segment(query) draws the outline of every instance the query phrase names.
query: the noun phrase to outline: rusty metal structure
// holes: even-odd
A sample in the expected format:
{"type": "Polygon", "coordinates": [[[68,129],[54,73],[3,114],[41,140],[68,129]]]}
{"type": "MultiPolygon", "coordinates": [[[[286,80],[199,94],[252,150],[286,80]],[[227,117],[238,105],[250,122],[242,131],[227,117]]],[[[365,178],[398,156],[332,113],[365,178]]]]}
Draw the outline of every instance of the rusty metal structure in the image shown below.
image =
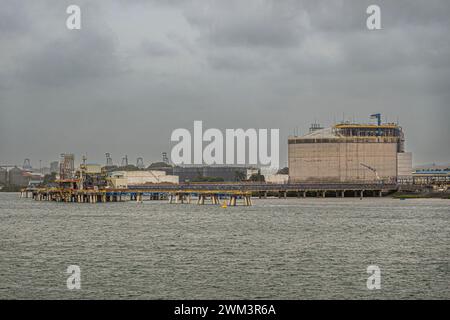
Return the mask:
{"type": "Polygon", "coordinates": [[[63,153],[62,155],[61,153],[60,168],[60,180],[72,179],[74,174],[75,168],[74,162],[75,158],[74,154],[67,154],[63,153]]]}

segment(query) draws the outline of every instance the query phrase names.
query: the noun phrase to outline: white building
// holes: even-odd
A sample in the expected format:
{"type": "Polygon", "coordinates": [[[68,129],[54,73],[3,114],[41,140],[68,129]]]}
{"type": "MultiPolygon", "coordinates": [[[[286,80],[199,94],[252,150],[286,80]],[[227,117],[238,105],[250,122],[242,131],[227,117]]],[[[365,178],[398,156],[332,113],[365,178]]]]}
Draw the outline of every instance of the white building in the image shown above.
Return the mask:
{"type": "Polygon", "coordinates": [[[116,188],[126,188],[131,185],[136,185],[153,184],[164,183],[179,184],[179,177],[172,175],[166,175],[166,171],[147,170],[149,171],[115,171],[109,174],[108,179],[111,187],[116,188]]]}
{"type": "Polygon", "coordinates": [[[85,173],[90,174],[100,174],[101,172],[101,165],[97,164],[86,164],[85,167],[85,173]]]}
{"type": "Polygon", "coordinates": [[[412,167],[412,153],[410,152],[405,152],[403,153],[398,153],[397,156],[397,174],[399,178],[408,178],[412,177],[413,168],[412,167]]]}
{"type": "Polygon", "coordinates": [[[269,175],[265,175],[265,182],[269,183],[280,184],[284,184],[288,183],[289,177],[289,175],[287,174],[267,174],[269,175]]]}

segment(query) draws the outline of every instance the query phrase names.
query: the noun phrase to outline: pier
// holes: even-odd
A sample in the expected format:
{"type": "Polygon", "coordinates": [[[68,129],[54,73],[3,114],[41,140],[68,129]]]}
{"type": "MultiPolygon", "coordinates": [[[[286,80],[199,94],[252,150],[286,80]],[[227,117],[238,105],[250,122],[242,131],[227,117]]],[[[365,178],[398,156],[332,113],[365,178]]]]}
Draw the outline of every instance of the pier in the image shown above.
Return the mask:
{"type": "Polygon", "coordinates": [[[374,196],[380,197],[386,194],[396,191],[399,187],[395,184],[384,184],[380,183],[372,184],[359,183],[355,184],[320,184],[316,183],[304,184],[281,184],[259,183],[187,183],[183,184],[156,184],[129,186],[128,188],[118,189],[107,188],[103,189],[86,189],[82,190],[69,188],[41,188],[23,189],[20,197],[31,198],[38,201],[48,201],[80,203],[98,203],[132,201],[141,202],[145,200],[166,200],[171,204],[188,204],[195,203],[201,205],[207,204],[218,205],[226,202],[228,206],[235,206],[240,204],[246,206],[252,206],[252,197],[266,198],[270,196],[285,198],[292,196],[300,198],[313,197],[336,197],[340,198],[374,196]]]}

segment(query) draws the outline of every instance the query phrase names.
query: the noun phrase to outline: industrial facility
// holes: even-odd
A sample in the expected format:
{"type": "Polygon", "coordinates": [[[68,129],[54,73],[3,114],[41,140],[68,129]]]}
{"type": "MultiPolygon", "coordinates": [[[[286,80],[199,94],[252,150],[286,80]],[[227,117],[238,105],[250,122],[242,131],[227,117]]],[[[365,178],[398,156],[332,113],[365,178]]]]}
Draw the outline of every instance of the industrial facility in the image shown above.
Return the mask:
{"type": "Polygon", "coordinates": [[[245,166],[198,165],[192,166],[171,166],[164,152],[162,162],[155,162],[146,167],[142,157],[136,158],[136,165],[129,164],[127,154],[123,157],[121,166],[114,165],[110,154],[106,152],[106,165],[86,163],[87,158],[83,155],[80,167],[75,167],[75,154],[61,154],[60,161],[52,161],[45,175],[40,161],[39,171],[33,169],[28,158],[21,169],[14,165],[0,165],[0,188],[12,190],[16,187],[26,187],[24,193],[33,192],[34,197],[42,196],[46,199],[82,202],[114,201],[117,197],[127,195],[134,199],[141,199],[144,194],[156,199],[160,199],[169,195],[183,197],[197,195],[201,192],[216,202],[216,197],[224,192],[233,197],[256,195],[264,198],[269,194],[281,197],[292,196],[333,196],[337,197],[354,196],[380,196],[397,191],[408,192],[430,192],[434,190],[447,190],[450,177],[448,165],[440,167],[426,167],[412,170],[412,154],[405,151],[405,141],[403,129],[396,123],[382,123],[380,114],[375,114],[370,117],[376,119],[375,123],[342,122],[326,128],[314,123],[307,134],[302,136],[292,136],[288,138],[288,167],[277,171],[245,166]]]}
{"type": "Polygon", "coordinates": [[[61,154],[60,169],[60,179],[68,179],[72,177],[74,173],[75,169],[74,160],[75,158],[73,154],[61,154]]]}
{"type": "Polygon", "coordinates": [[[403,130],[397,123],[381,123],[381,114],[375,114],[370,117],[378,119],[376,124],[367,124],[344,122],[328,128],[323,128],[316,124],[311,127],[309,133],[300,137],[289,137],[288,144],[289,181],[293,183],[306,182],[336,182],[341,183],[364,182],[396,182],[399,177],[412,176],[412,154],[405,151],[405,142],[403,130]]]}

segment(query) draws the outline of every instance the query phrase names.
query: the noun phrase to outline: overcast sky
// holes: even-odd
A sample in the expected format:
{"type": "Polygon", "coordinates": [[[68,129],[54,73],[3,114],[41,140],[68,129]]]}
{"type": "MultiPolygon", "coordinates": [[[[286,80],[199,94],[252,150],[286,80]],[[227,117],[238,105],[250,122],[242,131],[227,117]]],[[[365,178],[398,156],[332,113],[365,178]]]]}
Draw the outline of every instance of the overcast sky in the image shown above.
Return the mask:
{"type": "Polygon", "coordinates": [[[287,137],[298,127],[299,133],[306,133],[310,124],[315,121],[327,126],[343,119],[367,122],[370,114],[380,112],[387,121],[399,121],[405,131],[407,151],[413,151],[414,163],[450,162],[450,2],[446,0],[345,1],[255,0],[186,0],[44,1],[0,0],[0,163],[22,164],[24,158],[30,158],[33,166],[58,159],[61,152],[75,153],[78,161],[87,152],[89,162],[105,163],[104,153],[109,152],[117,164],[125,153],[133,164],[139,155],[147,163],[161,160],[161,152],[171,150],[170,134],[176,128],[192,128],[194,120],[203,120],[205,128],[280,128],[280,160],[282,167],[287,161],[287,137]],[[366,7],[377,3],[381,8],[382,30],[369,31],[366,27],[366,7]],[[80,5],[82,12],[82,30],[66,29],[66,7],[71,4],[80,5]]]}

